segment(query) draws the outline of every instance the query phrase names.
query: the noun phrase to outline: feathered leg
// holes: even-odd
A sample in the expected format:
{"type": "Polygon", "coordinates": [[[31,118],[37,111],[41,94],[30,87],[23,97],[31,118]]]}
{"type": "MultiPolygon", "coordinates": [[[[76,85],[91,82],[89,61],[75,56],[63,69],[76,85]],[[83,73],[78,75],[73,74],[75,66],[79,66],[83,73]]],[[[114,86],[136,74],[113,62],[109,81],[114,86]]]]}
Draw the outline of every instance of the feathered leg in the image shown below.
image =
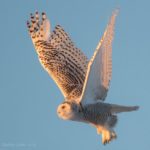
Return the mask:
{"type": "Polygon", "coordinates": [[[118,138],[117,137],[116,133],[115,132],[115,131],[110,128],[102,126],[98,125],[100,126],[97,126],[97,132],[98,134],[102,134],[102,142],[104,145],[108,143],[114,139],[118,138]]]}

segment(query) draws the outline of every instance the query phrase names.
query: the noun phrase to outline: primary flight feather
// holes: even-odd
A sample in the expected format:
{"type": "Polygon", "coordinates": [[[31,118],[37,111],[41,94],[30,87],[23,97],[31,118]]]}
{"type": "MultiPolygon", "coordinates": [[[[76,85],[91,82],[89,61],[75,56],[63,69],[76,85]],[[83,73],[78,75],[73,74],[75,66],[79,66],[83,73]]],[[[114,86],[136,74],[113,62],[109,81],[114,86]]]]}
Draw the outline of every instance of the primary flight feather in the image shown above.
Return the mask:
{"type": "Polygon", "coordinates": [[[86,123],[91,124],[96,127],[98,134],[102,134],[102,143],[105,144],[118,137],[113,129],[117,122],[117,113],[130,111],[137,110],[139,106],[124,106],[113,104],[104,103],[109,87],[109,83],[111,78],[112,70],[112,44],[114,33],[114,29],[115,21],[117,14],[117,10],[115,10],[112,15],[104,33],[97,47],[91,60],[88,60],[81,50],[77,48],[71,40],[68,35],[60,25],[57,25],[54,30],[50,33],[50,23],[47,18],[45,13],[42,13],[42,17],[40,17],[39,13],[31,14],[30,21],[27,22],[27,26],[33,43],[39,58],[41,64],[58,86],[65,98],[64,102],[58,106],[57,113],[59,117],[65,120],[69,120],[82,122],[86,123]]]}

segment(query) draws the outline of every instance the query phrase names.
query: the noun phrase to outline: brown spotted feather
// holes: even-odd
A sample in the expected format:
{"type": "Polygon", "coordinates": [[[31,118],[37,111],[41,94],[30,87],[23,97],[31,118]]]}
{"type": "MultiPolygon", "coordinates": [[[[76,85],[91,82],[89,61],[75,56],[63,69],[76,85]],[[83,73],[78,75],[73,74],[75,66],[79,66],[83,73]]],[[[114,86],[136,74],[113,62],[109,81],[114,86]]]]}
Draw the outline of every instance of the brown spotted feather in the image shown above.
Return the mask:
{"type": "Polygon", "coordinates": [[[88,61],[87,57],[82,53],[80,49],[76,48],[71,40],[67,34],[64,30],[60,25],[57,25],[52,33],[47,34],[47,30],[49,31],[48,27],[46,26],[50,26],[47,18],[45,13],[42,13],[42,18],[40,22],[40,20],[39,13],[38,15],[37,11],[35,15],[31,15],[31,21],[27,23],[29,31],[40,61],[42,65],[46,70],[59,87],[65,98],[66,98],[70,100],[74,100],[78,99],[81,94],[86,73],[88,61]]]}

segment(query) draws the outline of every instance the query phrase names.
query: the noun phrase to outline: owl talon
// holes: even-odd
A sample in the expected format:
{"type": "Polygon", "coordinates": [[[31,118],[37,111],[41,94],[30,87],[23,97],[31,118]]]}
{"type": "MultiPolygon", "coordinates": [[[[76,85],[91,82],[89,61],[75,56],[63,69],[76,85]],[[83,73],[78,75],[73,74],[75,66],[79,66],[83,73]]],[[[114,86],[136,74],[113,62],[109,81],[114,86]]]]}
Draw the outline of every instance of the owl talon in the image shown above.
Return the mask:
{"type": "Polygon", "coordinates": [[[111,133],[111,139],[116,139],[117,137],[116,133],[113,131],[111,133]]]}
{"type": "Polygon", "coordinates": [[[107,145],[106,144],[110,143],[110,140],[105,140],[103,144],[103,145],[107,145]]]}

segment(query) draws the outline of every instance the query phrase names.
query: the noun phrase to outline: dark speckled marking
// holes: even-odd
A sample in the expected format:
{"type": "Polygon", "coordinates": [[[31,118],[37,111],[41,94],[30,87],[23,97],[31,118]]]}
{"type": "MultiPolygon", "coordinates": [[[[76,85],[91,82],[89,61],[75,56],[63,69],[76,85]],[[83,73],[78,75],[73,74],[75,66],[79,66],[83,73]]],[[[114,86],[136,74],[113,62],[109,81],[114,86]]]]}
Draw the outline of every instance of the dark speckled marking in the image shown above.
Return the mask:
{"type": "Polygon", "coordinates": [[[79,49],[75,47],[73,43],[67,34],[64,30],[60,25],[57,25],[54,30],[51,34],[50,39],[49,41],[45,41],[44,38],[44,34],[43,23],[46,17],[46,13],[42,13],[42,20],[40,23],[38,12],[36,12],[35,16],[31,15],[31,20],[27,25],[30,30],[31,37],[33,38],[35,42],[34,44],[40,61],[61,90],[65,97],[69,97],[70,99],[74,99],[78,98],[81,94],[86,73],[87,68],[88,60],[84,54],[79,49]]]}

